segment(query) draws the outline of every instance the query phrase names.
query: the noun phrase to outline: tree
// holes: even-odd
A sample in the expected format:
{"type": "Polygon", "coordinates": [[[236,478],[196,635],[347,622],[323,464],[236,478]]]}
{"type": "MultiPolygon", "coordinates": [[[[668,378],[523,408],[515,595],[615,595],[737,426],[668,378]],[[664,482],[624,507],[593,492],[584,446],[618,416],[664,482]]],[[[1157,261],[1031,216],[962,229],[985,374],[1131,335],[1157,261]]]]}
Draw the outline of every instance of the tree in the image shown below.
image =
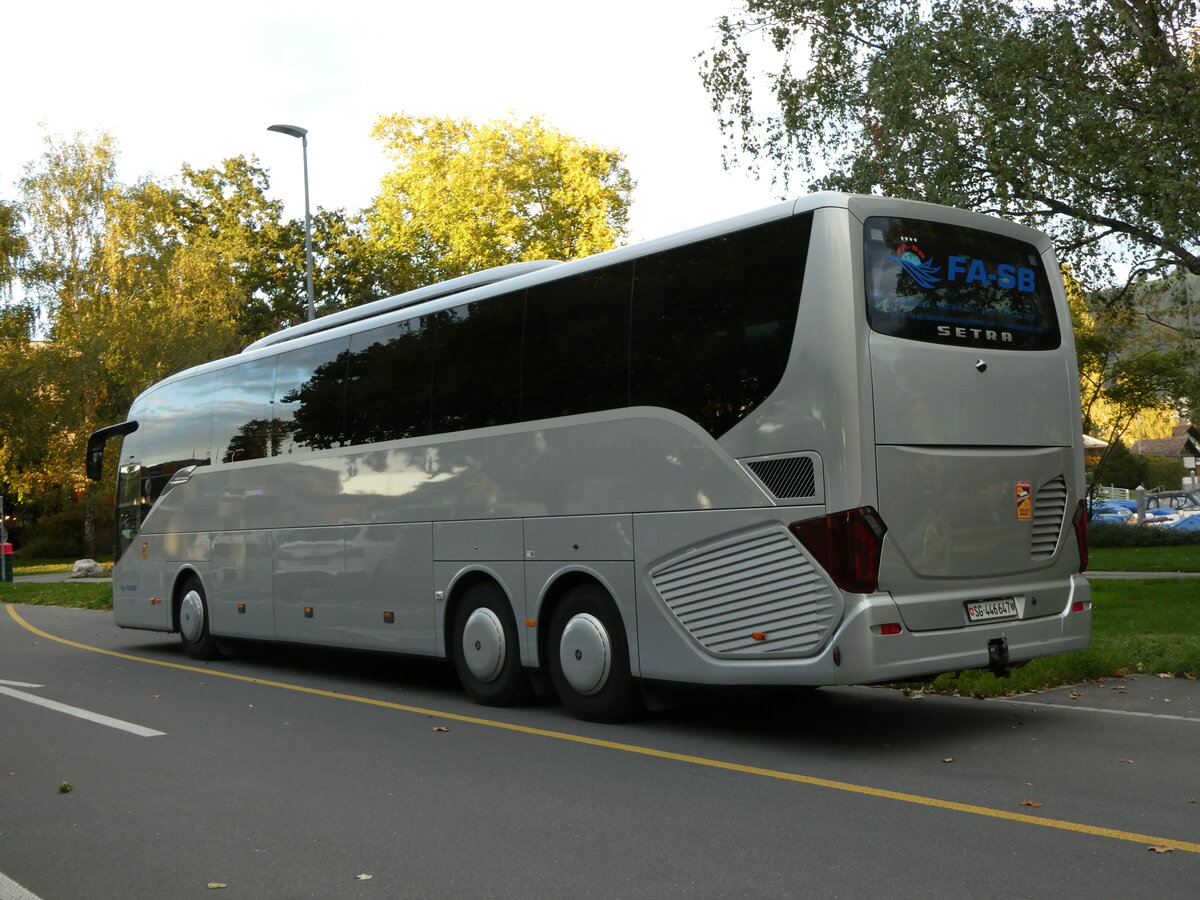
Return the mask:
{"type": "Polygon", "coordinates": [[[223,288],[218,288],[235,306],[232,317],[242,338],[251,340],[278,329],[282,323],[304,320],[307,301],[304,277],[304,244],[302,224],[282,221],[282,202],[267,197],[270,186],[268,173],[254,160],[239,156],[224,160],[217,166],[199,169],[184,165],[175,194],[175,238],[192,257],[220,271],[223,288]]]}
{"type": "Polygon", "coordinates": [[[1126,305],[1113,304],[1102,296],[1086,294],[1069,272],[1064,271],[1078,360],[1084,433],[1104,439],[1108,444],[1094,470],[1093,484],[1121,484],[1128,474],[1119,460],[1122,454],[1131,455],[1124,447],[1123,441],[1139,417],[1167,417],[1177,399],[1185,394],[1190,378],[1190,348],[1176,342],[1162,342],[1157,335],[1142,328],[1137,312],[1126,305]]]}
{"type": "Polygon", "coordinates": [[[524,122],[498,120],[479,125],[467,120],[394,114],[380,117],[373,132],[397,166],[382,181],[380,194],[367,214],[371,238],[405,265],[396,280],[409,280],[411,287],[508,263],[546,258],[571,259],[613,248],[624,237],[633,182],[618,151],[588,144],[551,128],[535,117],[524,122]]]}
{"type": "Polygon", "coordinates": [[[1093,475],[1093,485],[1106,485],[1132,489],[1145,483],[1147,469],[1146,460],[1134,454],[1118,439],[1109,444],[1093,475]]]}
{"type": "Polygon", "coordinates": [[[1116,244],[1130,253],[1136,271],[1178,267],[1200,275],[1200,45],[1200,0],[745,0],[742,10],[719,21],[720,43],[704,57],[702,77],[732,143],[732,156],[779,165],[785,179],[796,169],[811,171],[819,161],[829,173],[812,181],[814,187],[914,197],[1002,215],[1042,227],[1057,238],[1060,254],[1091,280],[1102,270],[1096,263],[1116,244]],[[765,74],[755,63],[764,36],[780,64],[765,74]],[[771,115],[759,116],[763,78],[775,104],[771,115]]]}
{"type": "MultiPolygon", "coordinates": [[[[232,226],[213,214],[199,216],[187,193],[146,180],[127,188],[115,179],[115,143],[105,134],[92,141],[78,134],[68,140],[47,136],[44,156],[29,164],[21,181],[21,210],[27,229],[30,254],[22,276],[36,317],[49,340],[36,346],[25,339],[10,344],[11,377],[25,388],[0,397],[0,457],[8,485],[22,503],[50,512],[71,500],[84,500],[88,526],[102,491],[83,477],[85,439],[95,428],[122,419],[135,395],[154,381],[180,369],[229,352],[240,344],[234,325],[241,298],[237,281],[239,256],[230,234],[232,226]]],[[[16,333],[32,323],[10,315],[6,326],[16,333]]]]}
{"type": "Polygon", "coordinates": [[[25,350],[14,350],[15,379],[23,381],[26,393],[2,397],[4,426],[0,454],[8,487],[26,503],[54,504],[85,493],[88,487],[82,471],[83,440],[102,414],[108,386],[96,370],[91,346],[96,339],[89,326],[93,311],[88,301],[97,285],[89,269],[100,257],[109,206],[116,195],[114,141],[104,134],[91,143],[78,134],[69,142],[46,136],[43,157],[27,166],[19,185],[22,193],[21,210],[27,229],[30,259],[22,276],[32,307],[53,340],[37,350],[25,340],[25,350]]]}
{"type": "Polygon", "coordinates": [[[19,212],[15,206],[0,201],[0,302],[9,301],[12,296],[12,289],[28,249],[28,243],[21,229],[19,212]]]}

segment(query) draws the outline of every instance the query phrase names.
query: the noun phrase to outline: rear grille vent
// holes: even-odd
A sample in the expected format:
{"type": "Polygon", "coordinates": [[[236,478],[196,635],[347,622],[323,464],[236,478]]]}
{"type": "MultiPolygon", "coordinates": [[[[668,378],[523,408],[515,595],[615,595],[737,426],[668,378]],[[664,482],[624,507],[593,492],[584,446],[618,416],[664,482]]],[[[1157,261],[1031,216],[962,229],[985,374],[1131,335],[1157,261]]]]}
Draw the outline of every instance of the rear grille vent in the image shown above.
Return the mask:
{"type": "Polygon", "coordinates": [[[1031,541],[1031,559],[1042,560],[1051,558],[1055,553],[1064,520],[1067,502],[1067,490],[1064,476],[1058,476],[1039,487],[1034,498],[1034,511],[1031,541]]]}
{"type": "Polygon", "coordinates": [[[736,656],[811,655],[822,646],[842,613],[842,598],[816,570],[791,536],[781,529],[736,537],[667,563],[650,572],[655,588],[686,630],[711,653],[736,656]]]}
{"type": "Polygon", "coordinates": [[[792,455],[788,456],[744,461],[746,467],[775,498],[783,500],[804,499],[817,499],[817,486],[816,469],[813,457],[808,455],[792,455]]]}

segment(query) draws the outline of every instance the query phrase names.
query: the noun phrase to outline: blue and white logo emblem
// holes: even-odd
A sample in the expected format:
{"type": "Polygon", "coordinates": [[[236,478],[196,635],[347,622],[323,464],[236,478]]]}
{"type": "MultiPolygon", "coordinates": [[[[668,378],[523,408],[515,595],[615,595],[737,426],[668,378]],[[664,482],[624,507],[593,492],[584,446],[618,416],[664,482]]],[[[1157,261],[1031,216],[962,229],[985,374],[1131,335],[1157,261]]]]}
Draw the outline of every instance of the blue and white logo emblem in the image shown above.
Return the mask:
{"type": "Polygon", "coordinates": [[[889,257],[898,263],[905,272],[920,286],[927,289],[933,288],[942,280],[940,276],[941,266],[935,265],[932,259],[927,259],[922,251],[914,244],[903,244],[896,250],[896,255],[889,257]]]}

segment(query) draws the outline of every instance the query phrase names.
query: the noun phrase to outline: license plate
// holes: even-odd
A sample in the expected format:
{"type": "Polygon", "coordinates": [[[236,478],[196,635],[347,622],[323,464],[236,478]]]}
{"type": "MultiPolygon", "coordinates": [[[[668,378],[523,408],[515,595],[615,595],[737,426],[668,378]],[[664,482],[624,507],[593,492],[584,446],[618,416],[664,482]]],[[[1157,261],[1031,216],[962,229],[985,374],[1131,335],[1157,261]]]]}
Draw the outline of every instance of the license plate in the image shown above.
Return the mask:
{"type": "Polygon", "coordinates": [[[966,603],[967,618],[972,622],[990,621],[999,619],[1014,618],[1018,615],[1017,601],[1013,598],[1001,599],[966,603]]]}

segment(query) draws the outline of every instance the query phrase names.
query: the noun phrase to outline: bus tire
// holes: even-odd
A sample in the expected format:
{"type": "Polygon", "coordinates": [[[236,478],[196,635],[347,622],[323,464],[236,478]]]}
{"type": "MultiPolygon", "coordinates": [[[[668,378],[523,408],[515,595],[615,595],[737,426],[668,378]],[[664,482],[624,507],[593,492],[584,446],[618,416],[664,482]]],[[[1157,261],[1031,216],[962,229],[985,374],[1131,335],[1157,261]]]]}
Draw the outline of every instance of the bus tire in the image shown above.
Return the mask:
{"type": "Polygon", "coordinates": [[[630,670],[630,659],[622,620],[607,592],[597,584],[581,584],[569,590],[551,617],[547,660],[551,681],[563,705],[578,718],[599,722],[611,722],[627,717],[637,710],[640,696],[630,670]]]}
{"type": "Polygon", "coordinates": [[[490,706],[510,706],[524,701],[528,697],[529,685],[521,664],[520,638],[510,607],[503,593],[491,583],[481,582],[468,587],[455,611],[453,627],[453,662],[462,687],[473,701],[490,706]]]}
{"type": "Polygon", "coordinates": [[[191,577],[182,585],[177,611],[177,618],[180,637],[184,650],[188,657],[199,660],[211,660],[220,656],[216,640],[209,631],[209,609],[201,582],[196,577],[191,577]]]}

